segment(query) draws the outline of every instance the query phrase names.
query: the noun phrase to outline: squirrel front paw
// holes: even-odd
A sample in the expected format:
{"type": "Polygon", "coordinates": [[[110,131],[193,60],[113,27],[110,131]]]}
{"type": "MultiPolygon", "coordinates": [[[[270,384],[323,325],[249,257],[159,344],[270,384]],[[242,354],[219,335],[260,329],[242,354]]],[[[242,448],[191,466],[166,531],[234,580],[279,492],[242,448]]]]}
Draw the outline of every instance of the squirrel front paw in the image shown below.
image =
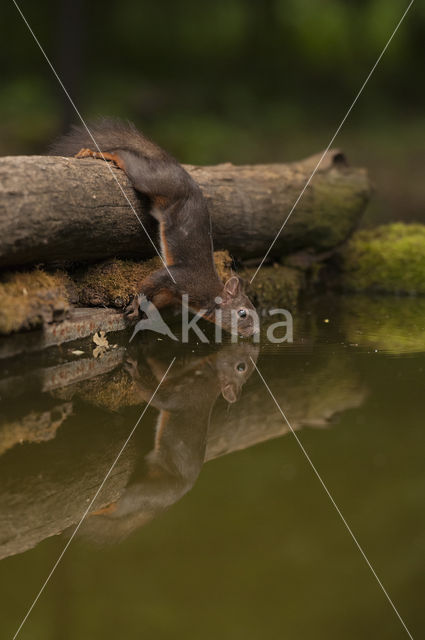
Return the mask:
{"type": "Polygon", "coordinates": [[[100,159],[106,161],[112,162],[115,166],[125,171],[125,168],[123,162],[118,154],[114,153],[106,152],[94,151],[88,148],[82,148],[75,156],[76,159],[89,158],[100,159]]]}
{"type": "Polygon", "coordinates": [[[82,158],[88,158],[86,157],[96,158],[100,157],[100,154],[88,148],[82,148],[76,155],[75,153],[75,158],[81,159],[82,158]]]}
{"type": "Polygon", "coordinates": [[[140,310],[138,296],[136,295],[133,299],[131,303],[127,306],[124,312],[125,316],[130,320],[137,320],[140,316],[140,310]]]}

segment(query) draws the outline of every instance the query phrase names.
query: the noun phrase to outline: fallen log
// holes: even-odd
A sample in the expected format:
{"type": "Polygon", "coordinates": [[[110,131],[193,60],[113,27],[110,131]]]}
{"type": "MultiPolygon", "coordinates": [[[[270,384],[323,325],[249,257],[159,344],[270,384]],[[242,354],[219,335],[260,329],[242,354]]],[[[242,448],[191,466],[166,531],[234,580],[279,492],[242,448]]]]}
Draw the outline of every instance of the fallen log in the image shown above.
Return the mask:
{"type": "MultiPolygon", "coordinates": [[[[63,263],[101,260],[113,256],[147,259],[155,254],[152,244],[116,183],[117,179],[149,234],[156,239],[155,222],[149,214],[147,200],[137,195],[123,172],[112,166],[113,176],[103,161],[44,156],[0,157],[0,268],[41,263],[63,263]]],[[[317,164],[320,154],[300,162],[285,164],[235,166],[229,163],[208,167],[186,167],[195,180],[199,183],[208,201],[212,217],[215,249],[227,249],[236,258],[263,257],[317,164]]],[[[365,169],[348,167],[343,154],[334,150],[327,153],[272,250],[270,255],[274,258],[303,249],[324,252],[342,243],[357,225],[371,194],[371,186],[365,169]]]]}

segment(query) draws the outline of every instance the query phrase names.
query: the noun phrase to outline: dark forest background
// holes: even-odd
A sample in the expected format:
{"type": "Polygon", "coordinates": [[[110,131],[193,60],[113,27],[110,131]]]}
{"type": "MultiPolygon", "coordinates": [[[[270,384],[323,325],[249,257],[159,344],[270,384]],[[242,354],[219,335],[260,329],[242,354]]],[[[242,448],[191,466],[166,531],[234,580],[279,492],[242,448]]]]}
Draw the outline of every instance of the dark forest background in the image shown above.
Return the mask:
{"type": "MultiPolygon", "coordinates": [[[[222,162],[249,163],[295,160],[325,148],[406,7],[409,0],[265,0],[121,0],[117,2],[71,0],[17,1],[84,118],[100,115],[114,115],[130,119],[182,161],[203,164],[222,162]]],[[[424,78],[425,4],[415,2],[334,144],[344,149],[351,163],[369,167],[377,194],[366,216],[365,224],[397,219],[425,221],[425,151],[424,78]]],[[[0,49],[0,154],[28,154],[44,152],[48,143],[77,117],[11,0],[5,0],[2,10],[0,49]]]]}

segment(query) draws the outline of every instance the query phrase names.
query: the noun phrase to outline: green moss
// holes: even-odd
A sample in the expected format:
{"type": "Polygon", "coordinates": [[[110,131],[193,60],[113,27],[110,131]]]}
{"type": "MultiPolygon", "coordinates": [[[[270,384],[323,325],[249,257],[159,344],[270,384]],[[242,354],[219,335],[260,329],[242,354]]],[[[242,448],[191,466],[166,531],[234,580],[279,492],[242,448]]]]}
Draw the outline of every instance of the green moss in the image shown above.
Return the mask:
{"type": "Polygon", "coordinates": [[[227,251],[215,251],[214,254],[214,260],[217,272],[222,281],[224,282],[231,276],[232,270],[231,271],[232,263],[232,259],[227,251]]]}
{"type": "Polygon", "coordinates": [[[371,188],[365,169],[345,169],[342,165],[321,173],[320,171],[314,176],[314,187],[308,188],[303,196],[303,206],[288,222],[281,240],[284,254],[309,250],[319,253],[333,249],[344,242],[358,225],[371,195],[371,188]]]}
{"type": "Polygon", "coordinates": [[[127,306],[134,294],[138,292],[141,282],[150,274],[163,266],[159,257],[143,262],[135,262],[131,260],[121,260],[115,259],[103,262],[86,268],[73,276],[78,291],[79,303],[84,306],[104,306],[120,308],[127,306]]]}
{"type": "Polygon", "coordinates": [[[137,383],[129,377],[129,375],[122,369],[87,380],[75,384],[72,389],[73,395],[76,394],[85,401],[91,404],[108,409],[112,411],[117,411],[124,407],[137,405],[143,402],[143,397],[140,393],[137,383]]]}
{"type": "MultiPolygon", "coordinates": [[[[73,305],[124,308],[139,290],[141,282],[151,273],[163,267],[160,258],[156,258],[139,263],[129,260],[114,259],[84,268],[71,277],[61,270],[51,274],[39,269],[27,272],[6,273],[0,282],[0,296],[2,303],[0,310],[0,334],[6,334],[24,329],[39,327],[44,323],[63,319],[73,305]]],[[[300,290],[305,286],[305,275],[302,270],[286,266],[276,265],[263,267],[257,275],[252,286],[249,281],[254,273],[255,269],[245,269],[239,273],[247,282],[247,293],[258,308],[282,307],[290,308],[296,305],[300,290]]],[[[215,264],[220,278],[224,281],[230,277],[232,260],[226,250],[214,253],[215,264]]]]}
{"type": "Polygon", "coordinates": [[[354,170],[350,170],[350,179],[345,181],[341,177],[344,171],[343,167],[333,171],[325,176],[319,173],[315,177],[314,201],[312,207],[314,214],[312,223],[313,229],[313,236],[311,240],[313,246],[319,246],[325,250],[334,248],[346,239],[358,225],[371,194],[371,189],[364,169],[358,169],[354,174],[354,170]],[[320,240],[315,236],[320,235],[320,240]],[[353,188],[356,183],[357,188],[353,188]]]}
{"type": "Polygon", "coordinates": [[[378,227],[374,229],[360,231],[354,234],[343,251],[343,271],[342,280],[344,288],[355,291],[364,291],[413,294],[425,294],[425,225],[395,223],[378,227]]]}
{"type": "MultiPolygon", "coordinates": [[[[124,308],[128,305],[133,296],[140,291],[141,282],[149,275],[159,269],[164,268],[159,256],[147,261],[139,262],[115,259],[106,261],[86,268],[73,276],[78,291],[79,303],[85,306],[102,306],[124,308]]],[[[224,280],[231,275],[231,259],[227,251],[219,251],[214,253],[214,259],[219,276],[224,280]]]]}
{"type": "Polygon", "coordinates": [[[72,283],[64,272],[58,271],[53,274],[49,274],[39,269],[27,272],[7,273],[2,276],[0,283],[0,333],[7,334],[19,330],[39,327],[45,322],[62,319],[70,307],[69,300],[72,296],[72,283]]]}
{"type": "MultiPolygon", "coordinates": [[[[41,327],[43,323],[63,319],[73,305],[88,306],[101,306],[123,308],[129,303],[134,294],[138,292],[141,284],[145,277],[163,266],[159,257],[150,260],[141,262],[114,259],[84,268],[71,276],[62,271],[51,273],[36,268],[32,271],[4,273],[0,281],[0,334],[7,334],[20,330],[41,327]]],[[[224,282],[231,274],[231,258],[225,250],[214,254],[217,271],[224,282]]]]}
{"type": "Polygon", "coordinates": [[[249,296],[257,308],[261,308],[265,309],[273,307],[287,308],[290,309],[296,305],[301,290],[305,285],[305,274],[300,270],[285,266],[277,265],[262,267],[254,279],[253,284],[248,284],[255,272],[255,269],[246,269],[240,272],[240,275],[247,281],[246,292],[249,296]]]}

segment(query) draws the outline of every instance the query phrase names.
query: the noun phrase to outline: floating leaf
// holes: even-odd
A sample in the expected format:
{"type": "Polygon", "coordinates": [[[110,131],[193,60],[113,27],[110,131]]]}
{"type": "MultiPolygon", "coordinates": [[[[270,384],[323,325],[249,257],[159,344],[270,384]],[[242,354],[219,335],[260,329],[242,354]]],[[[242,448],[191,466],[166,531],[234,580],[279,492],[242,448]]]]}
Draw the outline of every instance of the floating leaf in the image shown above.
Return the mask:
{"type": "Polygon", "coordinates": [[[99,347],[103,347],[107,349],[110,346],[107,338],[106,337],[105,331],[100,331],[96,333],[95,333],[93,337],[93,342],[99,347]]]}

